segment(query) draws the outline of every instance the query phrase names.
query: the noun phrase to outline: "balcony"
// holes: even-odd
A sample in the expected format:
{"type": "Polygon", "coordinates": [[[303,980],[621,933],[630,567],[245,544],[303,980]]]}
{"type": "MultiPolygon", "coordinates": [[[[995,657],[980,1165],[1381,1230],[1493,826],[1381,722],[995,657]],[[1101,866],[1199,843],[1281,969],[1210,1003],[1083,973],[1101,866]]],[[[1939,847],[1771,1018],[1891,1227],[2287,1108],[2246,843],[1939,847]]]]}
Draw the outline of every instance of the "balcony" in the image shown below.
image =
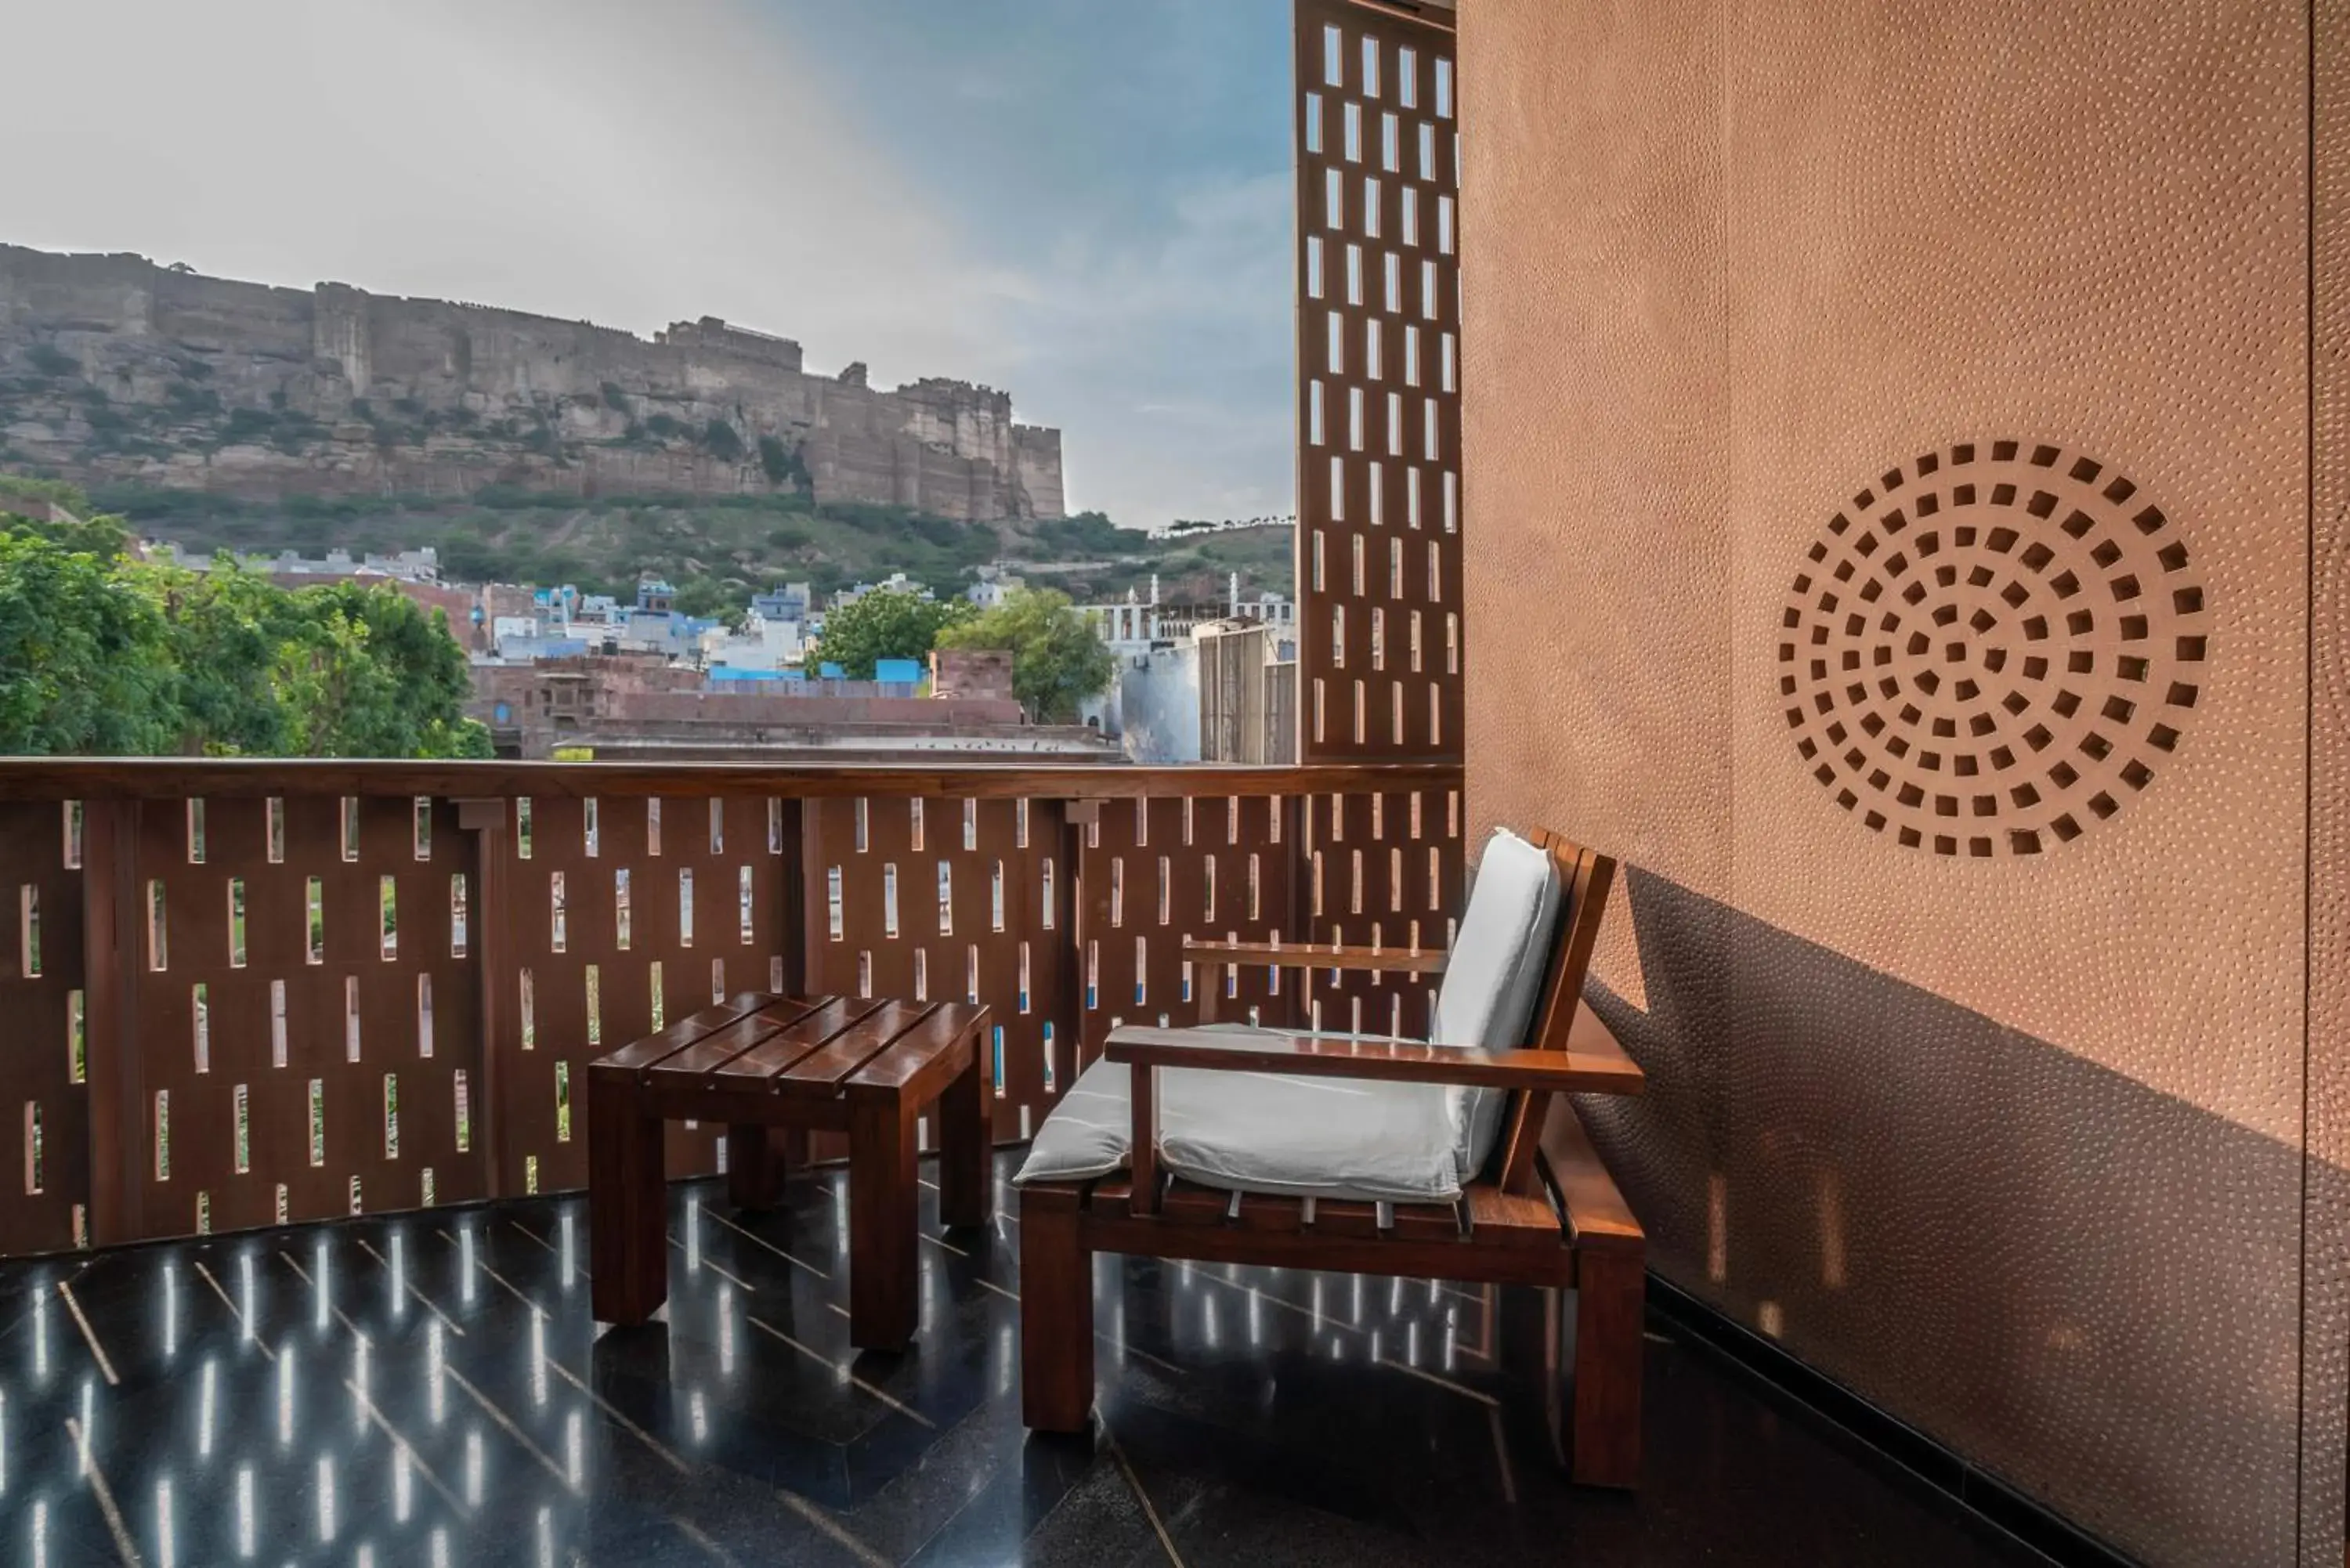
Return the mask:
{"type": "MultiPolygon", "coordinates": [[[[678,764],[0,763],[0,871],[16,892],[7,1005],[24,1187],[0,1212],[11,1330],[0,1356],[12,1560],[496,1562],[1302,1560],[1340,1540],[1380,1561],[1439,1551],[1534,1562],[1568,1538],[1605,1563],[1731,1551],[1752,1562],[1844,1561],[1897,1542],[1936,1563],[2022,1563],[2032,1556],[1719,1352],[1702,1310],[1660,1289],[1650,1348],[1652,1480],[1638,1506],[1566,1486],[1546,1427],[1537,1292],[1131,1261],[1100,1293],[1102,1446],[1025,1437],[1018,1418],[1018,1223],[1008,1202],[982,1236],[941,1231],[925,1194],[920,1334],[908,1356],[859,1355],[847,1344],[845,1179],[829,1165],[791,1181],[783,1210],[748,1217],[724,1203],[720,1128],[672,1128],[672,1293],[660,1331],[602,1334],[588,1307],[583,1068],[598,1054],[742,988],[982,1000],[991,1007],[994,1127],[1016,1144],[1119,1022],[1192,1019],[1186,935],[1286,940],[1368,919],[1385,940],[1443,945],[1461,880],[1458,768],[1408,764],[1280,769],[802,769],[678,764]],[[1760,1501],[1775,1541],[1755,1555],[1755,1513],[1720,1506],[1725,1494],[1760,1501]]],[[[1222,1017],[1409,1028],[1427,1006],[1420,980],[1259,971],[1232,977],[1222,1017]]]]}
{"type": "MultiPolygon", "coordinates": [[[[0,1536],[7,1562],[1427,1562],[2325,1564],[2343,1562],[2350,1415],[2350,540],[2345,540],[2345,8],[2271,0],[2042,7],[1949,3],[1296,0],[1297,767],[1243,769],[0,762],[0,1057],[23,1174],[0,1210],[0,1536]],[[920,1334],[903,1358],[850,1353],[837,1147],[761,1219],[722,1202],[717,1129],[672,1131],[670,1300],[662,1329],[599,1334],[587,1310],[580,1070],[598,1053],[733,991],[770,988],[984,1001],[996,1136],[1016,1148],[1118,1023],[1195,1018],[1186,936],[1444,946],[1475,846],[1494,823],[1559,827],[1624,862],[1586,992],[1647,1076],[1638,1105],[1591,1106],[1591,1133],[1649,1235],[1644,1480],[1630,1499],[1569,1489],[1551,1453],[1549,1303],[1517,1290],[1131,1261],[1096,1277],[1099,1420],[1090,1445],[1026,1438],[1020,1418],[1018,1222],[949,1236],[925,1198],[920,1334]]],[[[1243,971],[1221,1016],[1408,1033],[1426,1018],[1424,982],[1243,971]]]]}

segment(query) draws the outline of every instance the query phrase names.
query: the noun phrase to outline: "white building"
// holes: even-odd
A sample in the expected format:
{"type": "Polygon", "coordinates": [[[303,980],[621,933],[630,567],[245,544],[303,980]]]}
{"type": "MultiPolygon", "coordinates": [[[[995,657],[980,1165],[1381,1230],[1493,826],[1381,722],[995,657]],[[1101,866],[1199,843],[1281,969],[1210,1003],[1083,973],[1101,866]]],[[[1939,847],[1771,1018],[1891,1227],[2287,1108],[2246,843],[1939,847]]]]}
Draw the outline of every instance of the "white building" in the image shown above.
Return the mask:
{"type": "Polygon", "coordinates": [[[1025,579],[997,566],[980,566],[976,570],[977,580],[964,592],[966,599],[983,611],[999,607],[1014,593],[1025,587],[1025,579]]]}
{"type": "Polygon", "coordinates": [[[744,671],[770,672],[798,667],[803,663],[806,647],[801,621],[767,619],[753,614],[743,631],[733,634],[722,628],[704,632],[700,644],[706,667],[723,667],[744,671]]]}
{"type": "Polygon", "coordinates": [[[902,572],[895,572],[880,584],[861,583],[835,594],[831,600],[831,607],[837,607],[851,604],[869,593],[879,591],[910,593],[927,601],[934,597],[931,588],[912,581],[902,572]]]}
{"type": "Polygon", "coordinates": [[[1231,576],[1227,604],[1170,604],[1161,601],[1158,576],[1152,576],[1148,601],[1130,589],[1126,601],[1080,607],[1081,612],[1092,619],[1097,634],[1117,652],[1134,655],[1190,639],[1195,627],[1210,621],[1231,619],[1263,624],[1287,630],[1295,627],[1296,606],[1288,597],[1269,590],[1250,600],[1241,597],[1238,573],[1231,576]]]}

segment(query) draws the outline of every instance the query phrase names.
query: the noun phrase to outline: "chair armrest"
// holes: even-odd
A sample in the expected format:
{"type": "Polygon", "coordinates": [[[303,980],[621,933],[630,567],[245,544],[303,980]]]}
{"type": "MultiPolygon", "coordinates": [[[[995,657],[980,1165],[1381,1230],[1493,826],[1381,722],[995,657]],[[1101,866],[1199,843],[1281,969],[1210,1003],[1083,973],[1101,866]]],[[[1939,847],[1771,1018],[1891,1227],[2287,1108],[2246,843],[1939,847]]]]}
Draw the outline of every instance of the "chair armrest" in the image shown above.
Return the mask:
{"type": "Polygon", "coordinates": [[[1550,1092],[1638,1093],[1644,1078],[1627,1056],[1574,1051],[1523,1050],[1488,1051],[1404,1042],[1307,1034],[1220,1034],[1128,1026],[1112,1031],[1105,1045],[1106,1059],[1135,1066],[1248,1072],[1550,1092]]]}
{"type": "Polygon", "coordinates": [[[1441,950],[1305,944],[1202,941],[1186,938],[1182,950],[1184,957],[1199,961],[1298,969],[1330,969],[1410,974],[1436,974],[1444,971],[1449,955],[1441,950]]]}

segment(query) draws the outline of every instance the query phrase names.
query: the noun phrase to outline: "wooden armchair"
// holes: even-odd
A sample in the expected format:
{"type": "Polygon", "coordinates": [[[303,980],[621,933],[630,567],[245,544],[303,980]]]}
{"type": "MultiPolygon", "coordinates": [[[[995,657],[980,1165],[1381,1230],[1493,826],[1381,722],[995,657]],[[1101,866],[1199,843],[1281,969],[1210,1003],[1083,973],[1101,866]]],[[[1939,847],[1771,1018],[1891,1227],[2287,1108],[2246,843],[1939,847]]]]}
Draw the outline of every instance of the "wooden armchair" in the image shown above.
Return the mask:
{"type": "MultiPolygon", "coordinates": [[[[1076,1431],[1088,1426],[1095,1386],[1090,1254],[1101,1252],[1575,1290],[1571,1411],[1560,1433],[1575,1480],[1629,1488],[1638,1469],[1645,1237],[1563,1094],[1638,1092],[1642,1075],[1580,996],[1615,866],[1609,858],[1539,830],[1527,840],[1496,835],[1522,873],[1532,847],[1547,856],[1555,879],[1547,919],[1522,925],[1531,1017],[1494,1024],[1524,1042],[1513,1048],[1313,1034],[1120,1028],[1045,1125],[1021,1178],[1024,1417],[1031,1428],[1076,1431]],[[1284,1106],[1294,1087],[1336,1077],[1376,1086],[1370,1110],[1284,1106]],[[1456,1198],[1418,1202],[1388,1199],[1392,1181],[1443,1186],[1444,1159],[1461,1155],[1456,1198]],[[1182,1141],[1161,1121],[1169,1102],[1160,1072],[1182,1071],[1194,1107],[1182,1141]],[[1490,1132],[1456,1148],[1419,1117],[1434,1105],[1490,1132]],[[1356,1136],[1395,1138],[1392,1160],[1345,1147],[1356,1136]],[[1270,1075],[1220,1101],[1211,1085],[1237,1073],[1270,1075]],[[1094,1138],[1089,1146],[1052,1124],[1065,1115],[1094,1138]],[[1478,1089],[1506,1096],[1481,1110],[1478,1089]]],[[[1191,946],[1195,961],[1440,972],[1446,957],[1428,952],[1214,943],[1191,946]]],[[[1474,962],[1491,968],[1492,906],[1473,899],[1459,940],[1482,944],[1474,962]]]]}

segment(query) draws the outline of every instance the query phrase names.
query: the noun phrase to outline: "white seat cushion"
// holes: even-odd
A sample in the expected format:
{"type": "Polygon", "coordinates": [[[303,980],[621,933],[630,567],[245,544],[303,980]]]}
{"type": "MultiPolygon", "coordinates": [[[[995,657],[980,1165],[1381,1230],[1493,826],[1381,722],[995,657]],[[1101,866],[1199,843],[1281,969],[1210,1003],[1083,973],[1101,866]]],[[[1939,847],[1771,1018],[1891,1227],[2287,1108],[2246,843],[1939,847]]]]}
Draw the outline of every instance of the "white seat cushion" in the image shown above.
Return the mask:
{"type": "MultiPolygon", "coordinates": [[[[1160,1163],[1185,1179],[1223,1189],[1378,1202],[1446,1202],[1457,1200],[1461,1190],[1454,1103],[1445,1087],[1244,1073],[1159,1070],[1160,1163]]],[[[1127,1167],[1132,1135],[1128,1069],[1122,1064],[1098,1062],[1087,1068],[1039,1128],[1015,1183],[1095,1179],[1127,1167]]]]}
{"type": "MultiPolygon", "coordinates": [[[[1168,1169],[1192,1181],[1224,1189],[1388,1202],[1452,1202],[1491,1156],[1507,1095],[1503,1091],[1250,1073],[1162,1069],[1159,1077],[1160,1158],[1168,1169]]],[[[1494,1050],[1525,1046],[1538,992],[1547,974],[1562,891],[1552,857],[1504,828],[1490,837],[1435,1004],[1431,1042],[1494,1050]]],[[[1128,1167],[1131,1139],[1131,1113],[1127,1066],[1100,1061],[1085,1070],[1038,1129],[1015,1183],[1096,1179],[1128,1167]]],[[[1267,1033],[1239,1024],[1204,1028],[1203,1033],[1267,1033]]]]}
{"type": "MultiPolygon", "coordinates": [[[[1553,856],[1506,828],[1496,828],[1488,838],[1435,1002],[1430,1043],[1501,1051],[1527,1046],[1540,990],[1549,971],[1564,893],[1553,856]]],[[[1492,1156],[1508,1092],[1473,1088],[1450,1089],[1461,1134],[1456,1152],[1463,1180],[1472,1178],[1492,1156]]]]}

